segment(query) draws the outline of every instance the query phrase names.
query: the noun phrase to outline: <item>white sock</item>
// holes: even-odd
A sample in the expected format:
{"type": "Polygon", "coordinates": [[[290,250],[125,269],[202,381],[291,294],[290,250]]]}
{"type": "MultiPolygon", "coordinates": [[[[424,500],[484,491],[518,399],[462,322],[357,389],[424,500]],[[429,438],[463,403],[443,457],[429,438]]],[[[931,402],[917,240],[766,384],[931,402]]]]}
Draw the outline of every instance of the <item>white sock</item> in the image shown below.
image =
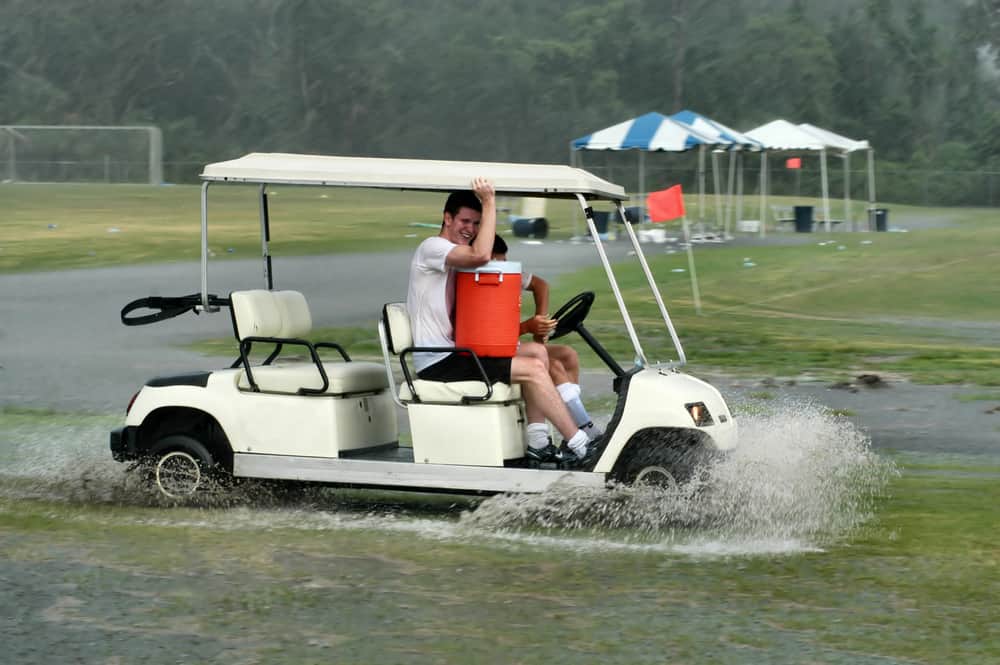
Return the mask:
{"type": "Polygon", "coordinates": [[[592,421],[580,398],[581,394],[581,390],[579,385],[574,383],[563,383],[556,386],[562,398],[578,427],[583,427],[592,421]]]}
{"type": "Polygon", "coordinates": [[[590,442],[598,438],[603,435],[603,431],[599,428],[592,422],[589,422],[581,427],[581,430],[585,432],[589,438],[590,442]]]}
{"type": "Polygon", "coordinates": [[[589,439],[586,433],[579,429],[573,436],[572,438],[567,441],[567,445],[573,453],[582,458],[586,453],[589,439]]]}
{"type": "Polygon", "coordinates": [[[537,449],[541,449],[549,444],[549,428],[548,423],[529,423],[526,428],[527,432],[528,444],[531,448],[537,449]]]}

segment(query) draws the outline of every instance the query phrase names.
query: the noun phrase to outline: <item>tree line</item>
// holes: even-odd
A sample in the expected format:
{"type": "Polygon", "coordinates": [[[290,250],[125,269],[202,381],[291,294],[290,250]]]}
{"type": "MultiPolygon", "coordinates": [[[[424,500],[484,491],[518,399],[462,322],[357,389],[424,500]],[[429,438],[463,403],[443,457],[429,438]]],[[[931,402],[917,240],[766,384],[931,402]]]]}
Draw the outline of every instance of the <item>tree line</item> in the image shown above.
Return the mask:
{"type": "Polygon", "coordinates": [[[778,117],[814,124],[874,144],[883,163],[912,168],[1000,171],[1000,0],[845,0],[836,4],[811,0],[257,0],[1,0],[0,5],[0,124],[155,124],[163,129],[166,161],[200,164],[252,151],[316,152],[332,154],[566,162],[569,140],[650,110],[668,113],[688,107],[744,131],[778,117]]]}

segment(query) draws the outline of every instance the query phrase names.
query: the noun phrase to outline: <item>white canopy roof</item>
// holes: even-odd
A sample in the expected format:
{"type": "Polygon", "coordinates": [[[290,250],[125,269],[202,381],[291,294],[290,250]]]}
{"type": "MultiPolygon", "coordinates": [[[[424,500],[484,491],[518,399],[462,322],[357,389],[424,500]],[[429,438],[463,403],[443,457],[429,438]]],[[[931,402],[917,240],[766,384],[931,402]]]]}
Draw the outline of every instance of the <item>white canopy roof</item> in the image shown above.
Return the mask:
{"type": "Polygon", "coordinates": [[[472,178],[482,176],[492,180],[497,191],[505,194],[571,198],[579,193],[589,198],[623,200],[627,197],[624,188],[599,178],[584,170],[563,165],[551,165],[330,156],[274,153],[252,153],[236,159],[205,165],[201,178],[209,181],[354,187],[441,191],[470,189],[472,178]]]}
{"type": "Polygon", "coordinates": [[[800,127],[782,119],[778,119],[744,133],[751,138],[763,144],[765,149],[774,151],[787,150],[806,150],[819,151],[825,149],[823,141],[800,127]]]}
{"type": "Polygon", "coordinates": [[[864,140],[859,141],[851,139],[822,128],[806,123],[801,123],[798,127],[819,140],[827,147],[847,152],[851,152],[859,150],[866,150],[870,147],[868,141],[864,140]]]}

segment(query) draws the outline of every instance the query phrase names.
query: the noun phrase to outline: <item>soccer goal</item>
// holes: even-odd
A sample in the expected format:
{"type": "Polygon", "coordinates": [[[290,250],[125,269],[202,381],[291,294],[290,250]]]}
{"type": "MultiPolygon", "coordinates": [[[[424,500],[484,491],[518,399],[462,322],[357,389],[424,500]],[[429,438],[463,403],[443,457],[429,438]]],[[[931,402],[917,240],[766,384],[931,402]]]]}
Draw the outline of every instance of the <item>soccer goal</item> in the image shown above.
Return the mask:
{"type": "Polygon", "coordinates": [[[138,183],[161,184],[163,180],[162,150],[162,136],[160,128],[153,126],[23,125],[7,125],[0,128],[0,182],[30,182],[45,183],[68,182],[95,183],[138,183]]]}

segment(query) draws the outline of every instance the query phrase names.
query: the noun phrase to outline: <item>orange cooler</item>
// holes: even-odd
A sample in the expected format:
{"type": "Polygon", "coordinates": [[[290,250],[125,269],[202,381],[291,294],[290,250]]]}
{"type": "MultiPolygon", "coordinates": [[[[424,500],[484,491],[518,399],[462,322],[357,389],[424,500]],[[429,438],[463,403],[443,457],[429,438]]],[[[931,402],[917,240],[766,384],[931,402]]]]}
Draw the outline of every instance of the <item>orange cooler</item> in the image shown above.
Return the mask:
{"type": "Polygon", "coordinates": [[[521,302],[521,266],[519,262],[492,261],[475,269],[460,269],[456,271],[455,332],[456,346],[471,348],[477,355],[487,357],[511,357],[515,355],[518,344],[521,302]]]}

